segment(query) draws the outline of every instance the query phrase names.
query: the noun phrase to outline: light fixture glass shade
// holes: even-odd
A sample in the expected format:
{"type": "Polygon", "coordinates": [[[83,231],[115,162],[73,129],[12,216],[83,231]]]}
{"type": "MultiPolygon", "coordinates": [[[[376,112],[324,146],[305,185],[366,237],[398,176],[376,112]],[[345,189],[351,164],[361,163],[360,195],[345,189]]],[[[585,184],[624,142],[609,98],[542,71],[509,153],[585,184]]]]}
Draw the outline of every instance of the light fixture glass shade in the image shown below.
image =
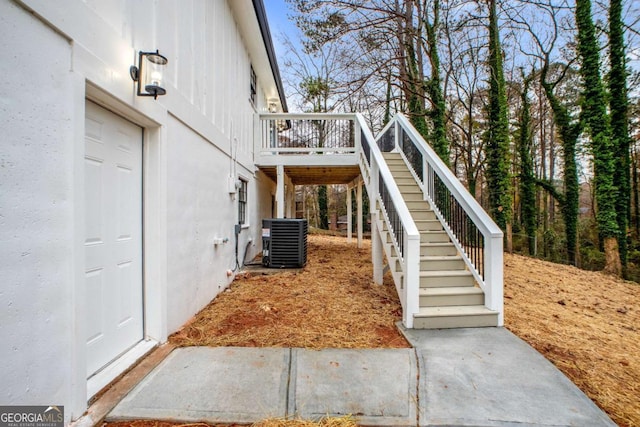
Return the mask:
{"type": "Polygon", "coordinates": [[[134,80],[136,80],[138,84],[137,94],[140,96],[152,96],[156,98],[161,95],[165,95],[166,91],[163,86],[163,75],[165,67],[168,61],[167,58],[157,52],[139,52],[139,67],[136,71],[134,80]]]}

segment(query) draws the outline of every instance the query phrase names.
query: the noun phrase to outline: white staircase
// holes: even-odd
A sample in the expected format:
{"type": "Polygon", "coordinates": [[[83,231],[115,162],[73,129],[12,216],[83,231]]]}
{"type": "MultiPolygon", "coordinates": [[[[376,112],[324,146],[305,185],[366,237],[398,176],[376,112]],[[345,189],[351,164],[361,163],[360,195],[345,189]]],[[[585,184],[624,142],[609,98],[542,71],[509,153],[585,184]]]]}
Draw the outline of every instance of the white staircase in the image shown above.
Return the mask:
{"type": "MultiPolygon", "coordinates": [[[[402,323],[407,328],[443,328],[503,325],[503,232],[403,114],[397,113],[375,137],[363,115],[358,113],[308,114],[259,113],[255,125],[255,160],[260,169],[276,183],[277,217],[287,217],[286,207],[294,205],[287,202],[287,192],[302,182],[319,184],[340,182],[358,190],[358,211],[362,209],[362,186],[366,187],[371,215],[373,282],[382,284],[385,256],[391,271],[402,308],[402,323]]],[[[358,240],[361,241],[362,215],[358,214],[358,240]]]]}
{"type": "MultiPolygon", "coordinates": [[[[484,292],[478,287],[472,274],[466,267],[465,263],[429,204],[424,198],[423,193],[416,182],[400,153],[390,152],[382,154],[385,160],[415,223],[420,233],[419,312],[413,315],[413,327],[419,329],[430,329],[499,326],[498,312],[486,309],[484,292]]],[[[384,226],[383,231],[384,235],[382,241],[388,246],[384,249],[389,258],[389,264],[394,280],[402,282],[401,267],[393,246],[391,232],[384,226]]]]}

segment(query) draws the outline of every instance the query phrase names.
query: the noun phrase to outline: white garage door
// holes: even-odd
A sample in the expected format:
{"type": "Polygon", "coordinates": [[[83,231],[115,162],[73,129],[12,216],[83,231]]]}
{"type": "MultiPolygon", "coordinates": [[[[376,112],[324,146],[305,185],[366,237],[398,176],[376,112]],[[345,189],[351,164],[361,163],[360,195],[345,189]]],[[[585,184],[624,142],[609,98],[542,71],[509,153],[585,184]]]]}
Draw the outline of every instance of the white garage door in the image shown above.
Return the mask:
{"type": "Polygon", "coordinates": [[[87,377],[91,376],[143,339],[142,245],[142,129],[118,116],[92,103],[87,101],[85,128],[85,275],[87,314],[87,377]]]}

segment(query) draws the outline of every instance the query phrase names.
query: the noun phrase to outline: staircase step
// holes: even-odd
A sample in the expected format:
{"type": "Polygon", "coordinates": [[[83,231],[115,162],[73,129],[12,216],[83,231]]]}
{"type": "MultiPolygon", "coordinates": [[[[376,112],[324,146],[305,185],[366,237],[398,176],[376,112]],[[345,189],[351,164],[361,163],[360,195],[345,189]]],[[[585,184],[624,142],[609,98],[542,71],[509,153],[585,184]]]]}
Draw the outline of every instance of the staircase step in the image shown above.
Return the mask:
{"type": "Polygon", "coordinates": [[[424,196],[423,192],[419,190],[419,188],[418,187],[417,191],[412,190],[408,191],[401,191],[402,198],[406,201],[404,202],[413,201],[424,201],[424,196]]]}
{"type": "Polygon", "coordinates": [[[405,203],[410,211],[412,212],[415,210],[423,211],[426,210],[432,211],[431,207],[427,201],[422,199],[418,200],[406,200],[405,198],[405,203]]]}
{"type": "Polygon", "coordinates": [[[408,170],[407,164],[401,159],[387,159],[387,166],[389,166],[389,169],[394,170],[408,170]]]}
{"type": "Polygon", "coordinates": [[[388,163],[395,163],[400,162],[405,163],[403,158],[402,158],[400,153],[396,152],[397,153],[390,153],[388,152],[383,154],[383,156],[387,162],[388,163]]]}
{"type": "Polygon", "coordinates": [[[424,220],[420,220],[414,219],[414,221],[419,231],[443,231],[443,227],[439,220],[435,219],[424,220]]]}
{"type": "Polygon", "coordinates": [[[458,251],[454,244],[450,242],[436,242],[432,243],[420,243],[420,256],[434,256],[457,255],[458,251]]]}
{"type": "Polygon", "coordinates": [[[480,288],[476,287],[467,286],[465,287],[454,287],[432,288],[421,288],[419,292],[420,298],[420,307],[466,306],[477,305],[484,305],[484,293],[480,288]]]}
{"type": "Polygon", "coordinates": [[[426,202],[420,204],[421,206],[417,208],[409,210],[414,221],[425,220],[437,220],[437,217],[434,211],[430,208],[429,204],[425,201],[426,202]]]}
{"type": "Polygon", "coordinates": [[[443,243],[450,242],[449,235],[444,231],[422,231],[420,234],[420,243],[432,243],[439,242],[443,243]]]}
{"type": "Polygon", "coordinates": [[[475,282],[473,275],[467,270],[441,270],[437,271],[420,271],[420,288],[457,287],[474,286],[475,282]]]}
{"type": "Polygon", "coordinates": [[[383,152],[382,154],[384,158],[388,161],[389,160],[400,159],[402,160],[401,154],[400,153],[396,151],[397,152],[383,152]]]}
{"type": "Polygon", "coordinates": [[[417,186],[418,184],[413,176],[409,178],[406,177],[398,178],[395,179],[397,185],[403,185],[414,184],[417,186]]]}
{"type": "Polygon", "coordinates": [[[466,266],[461,256],[456,255],[454,256],[425,256],[420,258],[420,265],[421,271],[450,271],[465,270],[466,266]]]}
{"type": "Polygon", "coordinates": [[[433,329],[456,328],[479,327],[495,327],[498,323],[498,313],[488,309],[482,305],[475,305],[473,306],[426,307],[421,307],[419,313],[414,315],[414,328],[419,329],[433,329]]]}
{"type": "Polygon", "coordinates": [[[413,178],[413,174],[405,166],[402,168],[399,167],[395,168],[390,168],[391,173],[394,178],[394,179],[401,178],[413,178]]]}
{"type": "MultiPolygon", "coordinates": [[[[413,182],[405,182],[401,183],[396,180],[396,183],[401,193],[401,194],[417,192],[422,193],[417,183],[413,182]]],[[[420,199],[422,200],[425,198],[423,197],[420,199]]],[[[404,181],[407,178],[403,178],[404,181]]]]}

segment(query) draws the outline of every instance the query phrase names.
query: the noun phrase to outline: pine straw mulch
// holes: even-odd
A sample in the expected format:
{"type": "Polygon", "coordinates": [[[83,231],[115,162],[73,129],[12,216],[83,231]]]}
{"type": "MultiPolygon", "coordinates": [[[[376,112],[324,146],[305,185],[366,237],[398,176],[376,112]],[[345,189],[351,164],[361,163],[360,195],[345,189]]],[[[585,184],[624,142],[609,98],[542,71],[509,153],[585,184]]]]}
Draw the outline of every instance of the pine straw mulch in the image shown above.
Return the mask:
{"type": "MultiPolygon", "coordinates": [[[[304,420],[286,419],[277,418],[264,420],[257,423],[252,424],[252,427],[357,427],[355,419],[349,416],[343,417],[326,417],[316,422],[304,420]]],[[[105,426],[112,427],[239,427],[239,424],[223,424],[225,425],[201,423],[200,422],[184,424],[179,424],[160,421],[138,420],[134,421],[116,422],[105,424],[105,426]]]]}
{"type": "Polygon", "coordinates": [[[394,325],[401,317],[401,307],[390,275],[386,275],[382,286],[373,285],[370,242],[365,240],[361,250],[344,238],[324,235],[308,235],[308,264],[298,272],[284,271],[269,275],[247,273],[239,275],[229,288],[218,296],[187,325],[170,337],[169,341],[178,346],[237,346],[321,348],[405,348],[410,346],[394,325]]]}
{"type": "Polygon", "coordinates": [[[505,254],[505,327],[526,341],[553,363],[615,421],[619,426],[640,426],[640,285],[597,272],[591,272],[521,256],[505,254]]]}
{"type": "MultiPolygon", "coordinates": [[[[393,325],[400,319],[400,308],[394,286],[387,276],[384,286],[371,286],[370,244],[359,250],[343,238],[309,235],[308,265],[298,273],[284,272],[276,275],[239,277],[227,292],[223,292],[190,323],[169,339],[178,345],[249,346],[277,346],[319,348],[408,347],[393,325]]],[[[640,426],[640,307],[640,285],[601,274],[520,256],[505,254],[505,323],[507,328],[526,341],[552,362],[622,427],[640,426]]],[[[325,424],[296,420],[264,420],[259,427],[350,427],[356,424],[348,418],[322,420],[325,424]]],[[[111,423],[108,427],[173,427],[177,425],[152,421],[137,421],[125,423],[111,423]]],[[[181,426],[206,426],[196,423],[181,426]]]]}

